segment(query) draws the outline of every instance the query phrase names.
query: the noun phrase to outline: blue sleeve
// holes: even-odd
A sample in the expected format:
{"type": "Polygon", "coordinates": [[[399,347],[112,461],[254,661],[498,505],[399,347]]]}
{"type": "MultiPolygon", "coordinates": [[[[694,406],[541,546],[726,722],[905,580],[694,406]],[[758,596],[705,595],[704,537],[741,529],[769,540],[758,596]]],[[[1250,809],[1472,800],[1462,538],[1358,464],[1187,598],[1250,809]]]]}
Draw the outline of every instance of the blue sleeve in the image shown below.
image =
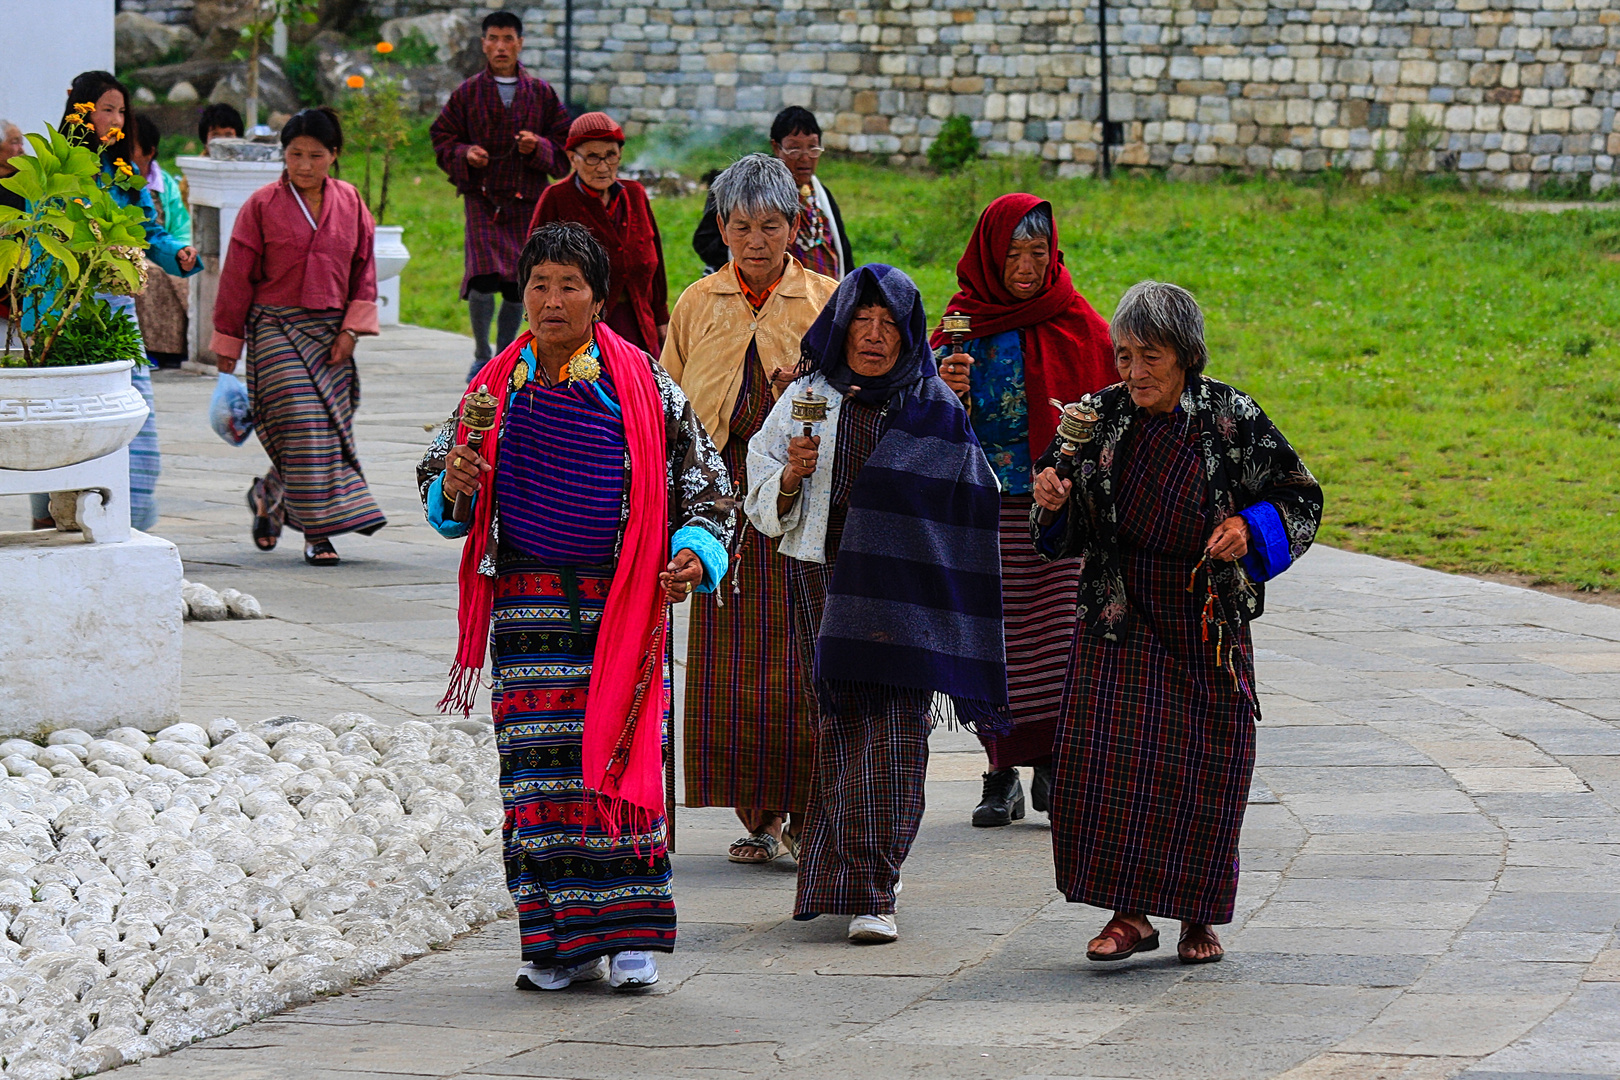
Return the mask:
{"type": "Polygon", "coordinates": [[[189,210],[180,194],[177,184],[173,178],[166,176],[162,196],[165,218],[165,228],[183,247],[192,245],[192,226],[189,210]]]}
{"type": "Polygon", "coordinates": [[[1240,514],[1248,524],[1250,536],[1249,552],[1241,559],[1252,580],[1263,583],[1290,568],[1292,557],[1287,535],[1277,509],[1269,502],[1262,502],[1241,511],[1240,514]]]}
{"type": "MultiPolygon", "coordinates": [[[[447,516],[451,508],[444,495],[442,486],[443,475],[442,473],[431,482],[428,490],[425,504],[428,523],[441,536],[448,539],[457,539],[466,536],[470,529],[470,525],[449,520],[447,516]]],[[[476,493],[473,504],[476,505],[476,493]]]]}
{"type": "Polygon", "coordinates": [[[145,228],[148,245],[146,255],[170,276],[188,277],[201,272],[203,268],[202,259],[198,259],[192,270],[188,272],[181,269],[177,260],[178,251],[187,246],[180,242],[157,222],[151,194],[149,188],[142,188],[139,193],[138,205],[143,209],[145,216],[145,228]]]}
{"type": "Polygon", "coordinates": [[[695,592],[705,593],[714,592],[730,564],[729,553],[712,534],[701,527],[688,525],[674,532],[671,541],[671,556],[683,548],[690,549],[697,555],[704,568],[704,580],[696,587],[695,592]]]}

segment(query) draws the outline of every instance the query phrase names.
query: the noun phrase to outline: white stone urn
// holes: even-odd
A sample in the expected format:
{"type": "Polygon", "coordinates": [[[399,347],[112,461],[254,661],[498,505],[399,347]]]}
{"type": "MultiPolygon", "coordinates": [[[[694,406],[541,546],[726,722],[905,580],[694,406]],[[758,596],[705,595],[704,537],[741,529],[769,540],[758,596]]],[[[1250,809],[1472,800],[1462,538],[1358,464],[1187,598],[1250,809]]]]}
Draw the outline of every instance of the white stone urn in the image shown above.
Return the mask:
{"type": "Polygon", "coordinates": [[[149,410],[138,390],[132,385],[131,372],[135,362],[128,359],[92,365],[36,368],[0,367],[0,469],[22,471],[50,470],[78,464],[106,456],[127,446],[143,426],[149,410]]]}
{"type": "Polygon", "coordinates": [[[397,325],[401,322],[399,312],[401,275],[411,256],[402,239],[404,226],[390,225],[375,227],[374,252],[378,290],[379,321],[381,325],[397,325]]]}

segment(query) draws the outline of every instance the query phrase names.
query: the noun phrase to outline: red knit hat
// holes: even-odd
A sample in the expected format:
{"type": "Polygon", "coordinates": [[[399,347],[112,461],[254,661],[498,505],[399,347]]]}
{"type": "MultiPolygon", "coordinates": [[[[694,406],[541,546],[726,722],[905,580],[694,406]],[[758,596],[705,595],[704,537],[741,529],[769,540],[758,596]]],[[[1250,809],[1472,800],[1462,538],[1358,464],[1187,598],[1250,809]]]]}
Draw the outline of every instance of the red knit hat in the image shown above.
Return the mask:
{"type": "Polygon", "coordinates": [[[623,145],[625,138],[622,128],[604,112],[589,112],[581,115],[572,121],[564,150],[572,151],[581,143],[594,140],[613,141],[623,145]]]}

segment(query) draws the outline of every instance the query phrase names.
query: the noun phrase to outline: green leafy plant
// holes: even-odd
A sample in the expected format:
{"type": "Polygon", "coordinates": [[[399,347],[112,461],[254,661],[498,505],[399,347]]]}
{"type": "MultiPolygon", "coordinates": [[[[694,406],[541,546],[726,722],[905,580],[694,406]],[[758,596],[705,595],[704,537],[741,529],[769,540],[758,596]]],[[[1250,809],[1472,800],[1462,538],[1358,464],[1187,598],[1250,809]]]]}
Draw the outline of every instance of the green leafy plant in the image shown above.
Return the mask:
{"type": "Polygon", "coordinates": [[[405,67],[425,67],[439,62],[438,47],[424,37],[419,30],[413,28],[398,41],[394,43],[392,61],[405,67]]]}
{"type": "Polygon", "coordinates": [[[1412,187],[1427,166],[1430,154],[1438,147],[1444,135],[1443,128],[1418,109],[1413,107],[1395,155],[1395,170],[1397,182],[1404,187],[1412,187]]]}
{"type": "Polygon", "coordinates": [[[127,310],[113,308],[107,301],[97,297],[91,297],[80,304],[70,316],[61,320],[60,331],[44,367],[86,365],[130,358],[143,366],[147,365],[142,338],[136,323],[127,310]]]}
{"type": "MultiPolygon", "coordinates": [[[[383,224],[388,207],[390,183],[398,151],[410,137],[411,127],[402,99],[402,90],[398,78],[390,74],[381,58],[371,79],[351,75],[349,83],[352,90],[343,103],[343,124],[350,137],[350,145],[363,156],[363,171],[360,190],[377,223],[383,224]],[[373,176],[374,157],[377,161],[379,176],[374,199],[373,176]]],[[[385,41],[376,45],[379,57],[388,58],[396,47],[385,41]]]]}
{"type": "Polygon", "coordinates": [[[957,113],[945,121],[938,135],[927,151],[927,156],[930,166],[940,173],[950,173],[980,156],[980,140],[973,134],[971,118],[957,113]]]}
{"type": "MultiPolygon", "coordinates": [[[[53,357],[64,336],[93,332],[76,320],[77,313],[97,292],[136,293],[144,285],[143,256],[147,244],[143,209],[137,205],[122,206],[112,195],[113,188],[134,191],[145,185],[128,164],[118,159],[113,172],[104,171],[98,151],[82,143],[95,139],[82,116],[92,107],[86,104],[63,122],[61,129],[27,136],[35,154],[11,159],[18,172],[0,183],[26,200],[26,210],[0,207],[0,277],[16,322],[7,326],[5,348],[0,361],[10,366],[44,367],[60,362],[53,357]],[[14,338],[21,343],[20,354],[11,348],[14,338]]],[[[110,358],[101,349],[96,358],[110,358]]],[[[103,142],[117,138],[115,130],[103,142]]]]}
{"type": "Polygon", "coordinates": [[[317,46],[313,41],[290,45],[283,66],[287,78],[302,105],[306,107],[316,107],[322,105],[325,99],[319,78],[317,46]]]}

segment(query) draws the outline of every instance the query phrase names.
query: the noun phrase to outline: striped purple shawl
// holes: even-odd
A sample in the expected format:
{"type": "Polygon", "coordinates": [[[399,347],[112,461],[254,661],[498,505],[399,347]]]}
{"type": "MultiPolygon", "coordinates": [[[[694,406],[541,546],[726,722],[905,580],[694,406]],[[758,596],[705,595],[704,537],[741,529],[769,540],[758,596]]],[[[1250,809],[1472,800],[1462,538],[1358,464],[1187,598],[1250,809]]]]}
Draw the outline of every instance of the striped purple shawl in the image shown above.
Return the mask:
{"type": "Polygon", "coordinates": [[[907,275],[887,266],[866,266],[846,278],[806,338],[806,360],[813,366],[840,364],[854,299],[878,289],[902,330],[901,356],[895,372],[909,364],[914,378],[891,397],[883,435],[856,477],[816,645],[816,677],[819,694],[834,713],[844,689],[859,684],[930,691],[951,698],[958,721],[983,735],[1009,730],[999,544],[1000,491],[962,405],[938,377],[928,349],[921,297],[907,275]]]}

